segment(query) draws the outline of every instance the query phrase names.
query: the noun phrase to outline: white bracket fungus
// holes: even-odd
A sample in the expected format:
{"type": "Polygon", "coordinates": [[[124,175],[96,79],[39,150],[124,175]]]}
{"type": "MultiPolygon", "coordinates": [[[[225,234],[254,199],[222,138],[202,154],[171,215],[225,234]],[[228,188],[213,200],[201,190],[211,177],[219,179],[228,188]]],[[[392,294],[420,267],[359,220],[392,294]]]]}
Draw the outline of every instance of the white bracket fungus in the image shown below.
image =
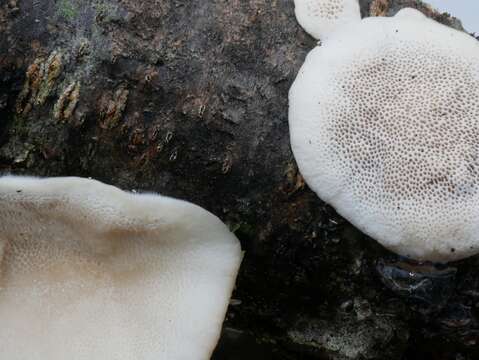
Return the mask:
{"type": "Polygon", "coordinates": [[[0,336],[1,358],[11,360],[101,360],[111,359],[176,360],[208,360],[216,344],[242,256],[238,241],[218,218],[199,207],[186,202],[156,195],[134,195],[96,181],[78,178],[40,179],[8,176],[0,178],[0,281],[0,336]]]}
{"type": "Polygon", "coordinates": [[[315,38],[323,40],[330,34],[334,32],[337,28],[357,22],[361,20],[359,4],[357,0],[331,0],[327,1],[309,0],[294,0],[296,18],[305,31],[315,38]]]}
{"type": "MultiPolygon", "coordinates": [[[[421,260],[451,261],[479,253],[479,42],[470,36],[435,22],[414,9],[404,9],[392,18],[375,17],[352,22],[328,35],[327,40],[310,52],[290,91],[289,118],[292,148],[300,170],[309,186],[325,201],[335,207],[338,212],[364,232],[388,248],[402,255],[421,260]]],[[[336,1],[311,0],[318,8],[336,1]]],[[[357,4],[356,0],[343,3],[357,4]]]]}

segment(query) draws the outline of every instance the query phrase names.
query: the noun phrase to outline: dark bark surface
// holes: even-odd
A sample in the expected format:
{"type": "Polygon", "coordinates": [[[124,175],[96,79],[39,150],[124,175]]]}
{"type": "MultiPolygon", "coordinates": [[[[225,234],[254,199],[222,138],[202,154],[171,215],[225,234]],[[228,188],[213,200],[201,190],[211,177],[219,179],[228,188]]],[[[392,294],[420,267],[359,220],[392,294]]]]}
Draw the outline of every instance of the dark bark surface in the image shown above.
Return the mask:
{"type": "MultiPolygon", "coordinates": [[[[195,202],[222,218],[241,239],[245,257],[225,325],[224,335],[214,356],[215,360],[258,359],[391,359],[473,360],[479,358],[479,278],[477,257],[447,266],[419,266],[406,264],[349,225],[305,186],[290,151],[287,115],[289,88],[308,51],[316,44],[296,23],[291,0],[0,0],[0,171],[41,176],[70,175],[92,177],[128,190],[153,191],[195,202]]],[[[410,0],[374,1],[387,6],[383,13],[390,15],[402,6],[416,6],[438,20],[459,27],[458,22],[410,0]]],[[[371,1],[362,1],[363,15],[369,17],[371,1]]]]}

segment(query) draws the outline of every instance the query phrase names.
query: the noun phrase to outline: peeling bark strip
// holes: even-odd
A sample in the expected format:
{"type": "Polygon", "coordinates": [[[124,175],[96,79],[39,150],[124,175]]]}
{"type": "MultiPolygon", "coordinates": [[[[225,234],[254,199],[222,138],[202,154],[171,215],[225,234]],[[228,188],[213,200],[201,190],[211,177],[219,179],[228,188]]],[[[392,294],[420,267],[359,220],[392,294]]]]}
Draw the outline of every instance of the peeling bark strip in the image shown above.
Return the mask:
{"type": "Polygon", "coordinates": [[[80,94],[80,83],[77,81],[73,81],[63,92],[55,105],[54,110],[54,116],[57,120],[64,121],[68,120],[72,115],[78,103],[80,94]]]}
{"type": "Polygon", "coordinates": [[[19,114],[26,115],[29,113],[35,101],[38,91],[41,82],[43,77],[43,71],[42,62],[40,59],[36,59],[34,63],[29,66],[26,73],[26,79],[23,88],[18,97],[17,100],[16,112],[19,114]]]}
{"type": "Polygon", "coordinates": [[[62,66],[62,58],[61,54],[56,51],[53,51],[47,60],[42,66],[44,67],[43,73],[44,73],[43,79],[40,85],[35,103],[35,105],[43,105],[55,86],[56,81],[61,72],[62,66]]]}
{"type": "Polygon", "coordinates": [[[374,17],[375,16],[386,16],[388,12],[390,4],[390,0],[374,0],[371,2],[370,9],[370,16],[374,17]]]}
{"type": "Polygon", "coordinates": [[[129,92],[127,88],[122,84],[114,93],[112,97],[109,99],[103,96],[100,103],[100,127],[106,129],[110,129],[115,127],[119,125],[121,118],[126,106],[128,98],[129,92]]]}
{"type": "Polygon", "coordinates": [[[53,90],[56,84],[56,81],[61,72],[62,66],[62,58],[61,54],[54,50],[49,57],[45,60],[41,58],[37,58],[28,68],[26,74],[26,79],[21,92],[18,96],[16,110],[18,114],[27,115],[31,110],[33,106],[43,106],[46,100],[53,90]]]}
{"type": "MultiPolygon", "coordinates": [[[[215,360],[257,359],[264,360],[352,360],[479,359],[477,310],[479,278],[477,257],[454,265],[458,270],[455,280],[441,288],[454,290],[445,306],[443,293],[434,293],[427,301],[434,304],[435,312],[415,300],[433,279],[426,278],[420,288],[400,270],[391,270],[388,281],[398,283],[415,296],[398,295],[383,284],[376,260],[391,256],[348,224],[306,187],[292,158],[287,121],[288,90],[306,55],[317,43],[296,24],[292,0],[143,0],[33,0],[11,1],[0,1],[0,171],[43,176],[67,175],[90,176],[123,188],[158,192],[195,202],[225,220],[241,240],[246,253],[227,323],[215,360]],[[43,105],[35,105],[41,88],[51,90],[42,92],[43,105]]],[[[409,5],[444,23],[460,28],[459,22],[438,13],[415,0],[389,0],[388,16],[409,5]]],[[[370,15],[371,0],[360,0],[363,17],[370,15]]]]}

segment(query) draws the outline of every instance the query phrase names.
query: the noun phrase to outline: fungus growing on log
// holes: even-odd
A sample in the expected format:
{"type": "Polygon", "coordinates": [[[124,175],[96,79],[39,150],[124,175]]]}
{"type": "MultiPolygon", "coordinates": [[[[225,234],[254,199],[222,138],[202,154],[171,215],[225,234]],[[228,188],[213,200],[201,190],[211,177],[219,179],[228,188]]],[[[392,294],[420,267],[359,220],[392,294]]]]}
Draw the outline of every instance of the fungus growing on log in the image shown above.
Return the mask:
{"type": "Polygon", "coordinates": [[[305,31],[315,38],[324,40],[324,38],[336,31],[338,27],[349,25],[361,21],[359,4],[357,1],[345,0],[331,0],[327,1],[309,0],[295,0],[295,14],[298,21],[305,31]]]}
{"type": "MultiPolygon", "coordinates": [[[[290,91],[289,119],[292,148],[300,170],[309,186],[325,201],[333,206],[343,216],[365,233],[396,253],[415,259],[446,262],[479,253],[479,43],[473,37],[435,22],[414,9],[406,8],[390,18],[378,17],[348,22],[337,21],[335,31],[326,30],[326,41],[309,53],[290,91]]],[[[318,7],[338,1],[312,0],[318,7]]],[[[297,11],[304,11],[304,0],[296,0],[297,11]]],[[[302,24],[311,14],[303,13],[297,18],[302,24]]],[[[358,5],[356,0],[344,1],[351,7],[358,5]]]]}
{"type": "Polygon", "coordinates": [[[209,359],[219,337],[223,321],[242,256],[238,240],[216,216],[190,203],[157,195],[140,195],[128,193],[96,181],[78,178],[60,178],[42,179],[8,176],[0,178],[0,320],[0,339],[2,358],[13,360],[25,359],[34,360],[86,359],[204,360],[209,359]]]}

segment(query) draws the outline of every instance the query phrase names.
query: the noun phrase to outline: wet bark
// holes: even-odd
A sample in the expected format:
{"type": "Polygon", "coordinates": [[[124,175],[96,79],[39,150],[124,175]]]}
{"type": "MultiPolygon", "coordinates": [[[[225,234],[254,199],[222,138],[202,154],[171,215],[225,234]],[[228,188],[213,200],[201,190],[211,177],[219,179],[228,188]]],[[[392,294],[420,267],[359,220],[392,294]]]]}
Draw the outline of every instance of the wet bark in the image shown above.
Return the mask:
{"type": "MultiPolygon", "coordinates": [[[[0,171],[43,176],[72,175],[90,177],[130,190],[153,191],[193,201],[221,217],[241,239],[245,257],[225,326],[224,335],[213,359],[398,359],[478,359],[479,324],[477,318],[479,299],[478,257],[442,268],[410,268],[406,272],[399,260],[347,223],[305,186],[290,151],[287,115],[289,88],[308,51],[315,47],[315,41],[302,31],[294,19],[293,0],[0,0],[0,171]]],[[[373,15],[391,15],[401,6],[414,5],[438,20],[457,27],[461,24],[410,0],[396,0],[373,15]]],[[[370,5],[380,1],[362,1],[363,16],[370,16],[370,5]]]]}

